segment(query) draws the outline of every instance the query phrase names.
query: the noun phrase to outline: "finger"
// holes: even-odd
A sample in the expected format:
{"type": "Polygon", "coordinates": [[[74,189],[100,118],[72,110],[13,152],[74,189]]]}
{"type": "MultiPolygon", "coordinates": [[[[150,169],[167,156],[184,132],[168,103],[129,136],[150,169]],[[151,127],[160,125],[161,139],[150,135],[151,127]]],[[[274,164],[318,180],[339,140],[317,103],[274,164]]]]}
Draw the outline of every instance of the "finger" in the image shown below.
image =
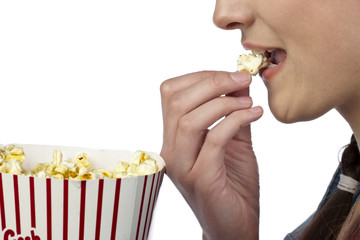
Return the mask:
{"type": "Polygon", "coordinates": [[[211,173],[213,174],[220,170],[224,165],[223,158],[224,160],[225,148],[226,144],[243,129],[247,129],[249,124],[257,120],[262,116],[263,112],[262,108],[258,106],[250,109],[242,110],[237,111],[232,113],[223,120],[216,126],[212,130],[208,132],[202,148],[197,161],[194,166],[194,171],[199,171],[196,169],[202,169],[207,166],[207,169],[211,169],[211,173]]]}
{"type": "Polygon", "coordinates": [[[216,72],[216,73],[198,82],[173,96],[170,107],[180,115],[184,114],[192,110],[206,102],[216,97],[246,88],[250,85],[251,81],[250,73],[246,72],[238,72],[234,73],[222,72],[216,72]]]}
{"type": "Polygon", "coordinates": [[[181,153],[181,157],[185,160],[173,163],[178,172],[187,173],[193,166],[203,144],[208,128],[221,118],[241,109],[247,109],[251,107],[252,101],[250,97],[233,98],[231,97],[219,97],[208,102],[199,107],[182,117],[179,122],[179,126],[176,135],[176,148],[174,152],[181,153]]]}
{"type": "Polygon", "coordinates": [[[212,75],[215,74],[215,71],[200,71],[202,72],[197,72],[188,74],[174,78],[169,79],[163,82],[160,87],[160,90],[162,98],[167,101],[170,98],[175,94],[189,87],[202,80],[207,78],[212,75]]]}
{"type": "Polygon", "coordinates": [[[225,96],[223,97],[219,97],[209,101],[200,106],[184,116],[180,121],[180,128],[185,121],[185,125],[190,125],[190,129],[194,129],[195,131],[208,129],[212,125],[221,118],[227,116],[233,112],[238,110],[247,109],[251,108],[253,102],[252,101],[251,97],[236,97],[238,98],[225,96]]]}
{"type": "MultiPolygon", "coordinates": [[[[236,135],[237,140],[246,142],[249,144],[251,144],[251,136],[250,127],[246,128],[242,127],[240,130],[236,135]]],[[[228,94],[228,96],[236,97],[245,96],[249,96],[250,89],[249,88],[245,88],[235,92],[228,94]]]]}
{"type": "Polygon", "coordinates": [[[259,106],[257,106],[252,108],[238,111],[232,113],[219,123],[215,128],[211,130],[207,136],[208,144],[218,146],[218,148],[223,148],[227,143],[230,140],[244,127],[257,120],[263,115],[263,109],[259,106]]]}
{"type": "Polygon", "coordinates": [[[245,88],[240,90],[227,94],[227,96],[237,97],[244,96],[249,96],[249,88],[245,88]]]}

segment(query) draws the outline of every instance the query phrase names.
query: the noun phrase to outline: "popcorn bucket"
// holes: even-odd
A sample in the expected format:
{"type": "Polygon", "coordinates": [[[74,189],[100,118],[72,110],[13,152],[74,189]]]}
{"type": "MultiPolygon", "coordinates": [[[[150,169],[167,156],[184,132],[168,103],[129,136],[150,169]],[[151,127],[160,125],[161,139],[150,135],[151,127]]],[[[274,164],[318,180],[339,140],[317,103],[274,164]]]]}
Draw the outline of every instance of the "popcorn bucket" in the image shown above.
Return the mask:
{"type": "MultiPolygon", "coordinates": [[[[150,227],[152,215],[164,173],[164,163],[160,156],[154,154],[159,165],[159,171],[150,175],[121,178],[109,178],[79,181],[70,179],[40,178],[31,176],[16,175],[5,173],[0,173],[0,219],[2,232],[0,238],[4,240],[70,240],[75,239],[84,240],[93,239],[97,240],[108,239],[147,239],[150,227]]],[[[119,160],[127,160],[132,158],[133,153],[128,151],[114,150],[98,150],[67,147],[32,145],[17,145],[23,147],[26,157],[24,168],[30,169],[40,162],[50,162],[54,149],[59,149],[65,157],[71,157],[81,152],[86,152],[91,160],[92,168],[100,168],[113,169],[119,160]]]]}

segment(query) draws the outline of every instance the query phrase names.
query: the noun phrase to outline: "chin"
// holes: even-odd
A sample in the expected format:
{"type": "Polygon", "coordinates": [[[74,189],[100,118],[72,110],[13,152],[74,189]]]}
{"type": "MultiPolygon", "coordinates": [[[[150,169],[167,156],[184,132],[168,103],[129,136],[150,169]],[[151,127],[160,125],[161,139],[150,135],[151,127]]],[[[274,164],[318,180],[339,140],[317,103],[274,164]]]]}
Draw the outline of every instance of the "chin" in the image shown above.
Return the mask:
{"type": "Polygon", "coordinates": [[[299,122],[305,120],[302,120],[295,116],[289,114],[285,111],[279,111],[281,110],[276,111],[270,108],[273,115],[277,120],[283,123],[289,124],[299,122]]]}
{"type": "Polygon", "coordinates": [[[289,124],[299,122],[310,121],[318,118],[326,113],[328,111],[313,111],[309,108],[295,108],[297,107],[287,105],[273,106],[269,104],[271,112],[277,120],[283,123],[289,124]]]}

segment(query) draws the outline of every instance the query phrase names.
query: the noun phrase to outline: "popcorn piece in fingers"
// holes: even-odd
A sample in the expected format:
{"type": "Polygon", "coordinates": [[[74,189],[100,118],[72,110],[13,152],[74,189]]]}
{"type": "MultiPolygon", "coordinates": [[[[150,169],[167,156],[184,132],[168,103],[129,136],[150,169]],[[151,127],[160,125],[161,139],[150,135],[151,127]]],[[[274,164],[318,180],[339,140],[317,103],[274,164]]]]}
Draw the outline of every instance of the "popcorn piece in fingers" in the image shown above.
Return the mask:
{"type": "Polygon", "coordinates": [[[237,64],[237,71],[246,71],[250,72],[250,74],[254,76],[258,73],[260,69],[265,67],[269,65],[271,62],[270,63],[270,58],[265,57],[265,51],[259,51],[253,50],[251,54],[244,54],[239,56],[237,64]]]}

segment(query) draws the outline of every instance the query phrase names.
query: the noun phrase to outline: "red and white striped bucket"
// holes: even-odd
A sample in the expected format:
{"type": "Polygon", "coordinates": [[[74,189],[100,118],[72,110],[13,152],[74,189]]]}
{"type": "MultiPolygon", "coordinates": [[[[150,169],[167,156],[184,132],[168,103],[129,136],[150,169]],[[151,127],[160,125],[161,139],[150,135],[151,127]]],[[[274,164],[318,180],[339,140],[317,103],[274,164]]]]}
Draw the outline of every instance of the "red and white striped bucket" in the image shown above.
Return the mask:
{"type": "MultiPolygon", "coordinates": [[[[31,177],[0,173],[0,219],[2,232],[0,238],[4,240],[71,240],[75,239],[84,240],[93,239],[97,240],[108,239],[147,239],[150,227],[152,215],[164,173],[164,167],[162,170],[152,175],[131,177],[127,178],[88,180],[81,181],[31,177]]],[[[62,151],[64,155],[73,156],[81,151],[87,153],[94,168],[106,168],[110,170],[120,159],[132,156],[132,152],[116,150],[96,150],[75,148],[32,145],[22,145],[26,156],[26,164],[33,165],[40,161],[51,161],[52,151],[57,148],[62,151]]]]}

